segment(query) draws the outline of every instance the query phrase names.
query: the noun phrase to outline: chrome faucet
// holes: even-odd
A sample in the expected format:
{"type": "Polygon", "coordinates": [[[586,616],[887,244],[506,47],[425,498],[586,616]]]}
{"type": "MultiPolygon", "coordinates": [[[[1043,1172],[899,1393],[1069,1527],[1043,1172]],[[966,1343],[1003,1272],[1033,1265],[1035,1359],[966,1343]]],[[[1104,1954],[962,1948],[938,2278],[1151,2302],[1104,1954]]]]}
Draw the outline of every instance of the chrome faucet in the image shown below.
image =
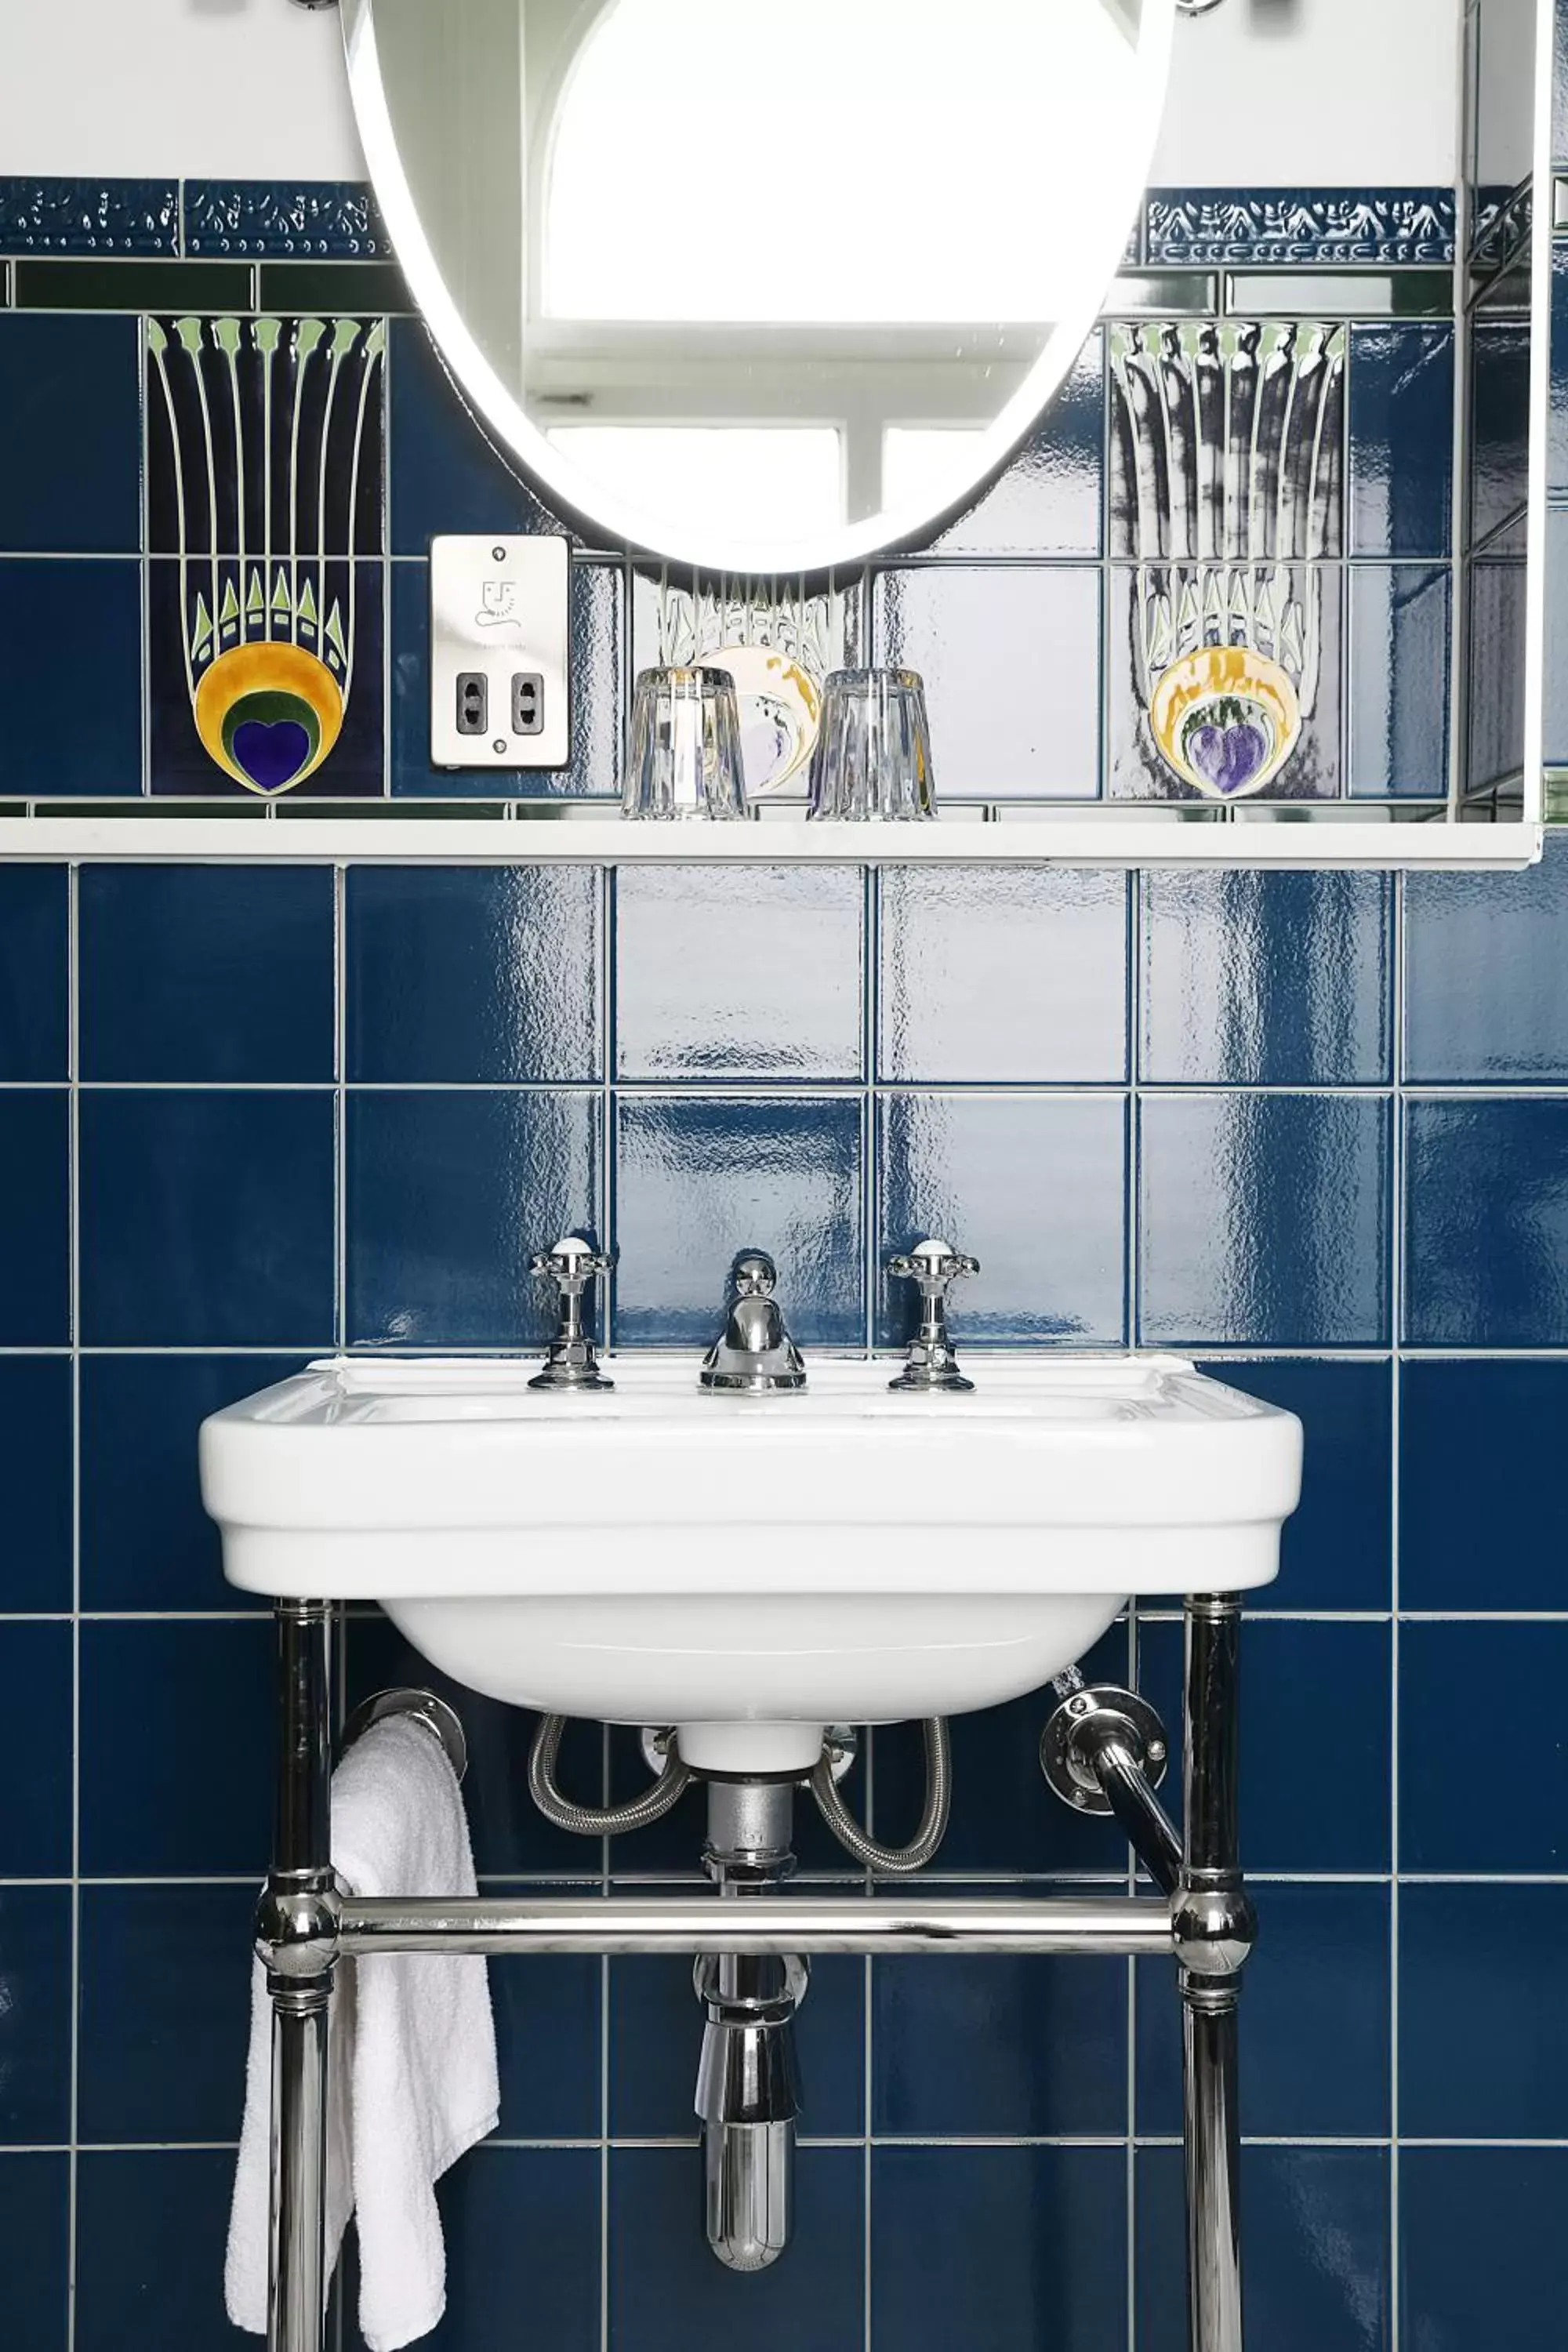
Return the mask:
{"type": "Polygon", "coordinates": [[[530,1262],[531,1274],[549,1279],[556,1293],[557,1327],[548,1349],[544,1370],[528,1383],[532,1390],[603,1392],[615,1385],[599,1367],[595,1343],[584,1321],[583,1296],[591,1281],[609,1276],[615,1266],[615,1254],[597,1252],[579,1235],[564,1235],[552,1251],[536,1254],[530,1262]]]}
{"type": "Polygon", "coordinates": [[[948,1295],[956,1280],[978,1274],[979,1261],[952,1248],[945,1240],[931,1237],[906,1255],[894,1256],[887,1263],[889,1276],[916,1283],[921,1296],[921,1320],[902,1370],[889,1385],[893,1391],[927,1393],[970,1391],[974,1384],[960,1372],[946,1320],[948,1295]]]}
{"type": "Polygon", "coordinates": [[[805,1363],[787,1330],[773,1295],[778,1276],[773,1261],[762,1252],[745,1252],[736,1260],[731,1278],[733,1294],[723,1332],[705,1357],[699,1381],[703,1390],[755,1394],[797,1391],[806,1387],[805,1363]]]}

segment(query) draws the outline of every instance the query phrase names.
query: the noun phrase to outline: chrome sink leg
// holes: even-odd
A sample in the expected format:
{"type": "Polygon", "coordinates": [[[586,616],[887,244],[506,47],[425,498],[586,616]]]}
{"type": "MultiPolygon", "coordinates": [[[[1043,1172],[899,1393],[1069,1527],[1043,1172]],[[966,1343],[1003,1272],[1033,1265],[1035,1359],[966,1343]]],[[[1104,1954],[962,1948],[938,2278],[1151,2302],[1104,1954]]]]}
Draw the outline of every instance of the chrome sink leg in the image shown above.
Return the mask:
{"type": "MultiPolygon", "coordinates": [[[[757,2272],[773,2263],[788,2245],[793,2221],[795,2138],[800,2095],[792,2022],[809,1975],[804,1958],[721,1955],[698,1960],[693,1983],[708,2011],[694,2105],[703,2124],[705,2228],[710,2248],[726,2268],[757,2272]]],[[[703,1863],[724,1897],[737,1899],[774,1887],[792,1874],[793,1786],[786,1782],[714,1780],[709,1782],[709,1840],[703,1863]]]]}
{"type": "Polygon", "coordinates": [[[335,1884],[331,1866],[331,1610],[329,1604],[287,1601],[277,1603],[279,1682],[279,1761],[273,1858],[258,1920],[258,1949],[266,1965],[273,2011],[268,2352],[323,2352],[325,2335],[325,2191],[330,2011],[336,1935],[335,1884]]]}
{"type": "Polygon", "coordinates": [[[1255,1919],[1239,1869],[1237,1839],[1239,1601],[1236,1596],[1193,1596],[1186,1602],[1184,1852],[1172,1914],[1183,2001],[1190,2352],[1243,2352],[1239,2230],[1238,2010],[1241,1973],[1255,1938],[1255,1919]]]}

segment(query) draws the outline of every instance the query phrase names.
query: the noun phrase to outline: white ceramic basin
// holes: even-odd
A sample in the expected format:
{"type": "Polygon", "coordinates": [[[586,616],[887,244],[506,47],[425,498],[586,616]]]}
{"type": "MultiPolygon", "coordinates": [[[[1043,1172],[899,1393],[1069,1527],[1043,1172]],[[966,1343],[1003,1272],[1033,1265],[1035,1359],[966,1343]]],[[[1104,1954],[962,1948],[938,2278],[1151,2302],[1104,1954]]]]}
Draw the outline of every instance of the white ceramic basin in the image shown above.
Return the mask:
{"type": "Polygon", "coordinates": [[[279,1597],[377,1600],[426,1659],[465,1685],[517,1705],[611,1721],[678,1726],[686,1759],[712,1769],[792,1769],[815,1760],[824,1724],[900,1719],[983,1708],[1035,1689],[1083,1655],[1131,1596],[1249,1589],[1276,1577],[1280,1525],[1299,1499],[1302,1434],[1296,1418],[1208,1379],[1175,1357],[974,1355],[973,1395],[893,1395],[888,1362],[814,1360],[804,1394],[758,1398],[700,1392],[695,1358],[612,1358],[613,1392],[575,1396],[530,1391],[534,1360],[331,1360],[210,1418],[200,1433],[204,1500],[223,1531],[226,1576],[237,1587],[279,1597]]]}

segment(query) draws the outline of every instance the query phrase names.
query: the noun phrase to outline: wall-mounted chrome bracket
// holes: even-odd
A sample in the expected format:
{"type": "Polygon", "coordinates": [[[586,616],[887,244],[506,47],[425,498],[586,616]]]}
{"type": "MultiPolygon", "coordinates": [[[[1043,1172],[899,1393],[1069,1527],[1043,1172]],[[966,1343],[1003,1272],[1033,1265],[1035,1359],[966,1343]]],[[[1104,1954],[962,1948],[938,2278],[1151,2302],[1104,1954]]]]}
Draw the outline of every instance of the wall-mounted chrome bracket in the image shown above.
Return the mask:
{"type": "Polygon", "coordinates": [[[1142,1864],[1167,1894],[1179,1883],[1182,1840],[1153,1793],[1164,1778],[1169,1759],[1168,1739],[1158,1714],[1141,1695],[1114,1685],[1088,1685],[1064,1698],[1047,1721],[1041,1741],[1040,1767],[1053,1791],[1077,1812],[1117,1817],[1142,1864]]]}
{"type": "Polygon", "coordinates": [[[468,1763],[467,1740],[459,1717],[447,1702],[429,1691],[412,1687],[392,1687],[373,1695],[352,1712],[343,1729],[340,1751],[345,1754],[374,1724],[403,1716],[420,1724],[439,1741],[459,1782],[465,1778],[468,1763]]]}

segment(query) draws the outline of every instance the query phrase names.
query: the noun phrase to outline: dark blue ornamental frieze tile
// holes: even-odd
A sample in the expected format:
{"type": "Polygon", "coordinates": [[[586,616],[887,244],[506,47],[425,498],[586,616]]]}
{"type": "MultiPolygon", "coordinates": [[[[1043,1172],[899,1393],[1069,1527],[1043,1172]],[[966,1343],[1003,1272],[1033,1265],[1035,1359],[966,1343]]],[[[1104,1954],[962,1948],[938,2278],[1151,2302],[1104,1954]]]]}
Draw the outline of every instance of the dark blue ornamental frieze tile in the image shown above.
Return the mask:
{"type": "Polygon", "coordinates": [[[1447,189],[1387,189],[1154,190],[1147,204],[1147,260],[1151,266],[1248,266],[1451,263],[1455,256],[1455,199],[1447,189]]]}
{"type": "Polygon", "coordinates": [[[1478,190],[1471,237],[1471,257],[1476,268],[1486,271],[1496,268],[1528,243],[1533,216],[1533,183],[1528,182],[1512,190],[1495,185],[1478,190]]]}
{"type": "Polygon", "coordinates": [[[257,257],[306,257],[353,259],[384,258],[391,252],[386,232],[369,188],[356,182],[271,182],[206,179],[186,181],[184,185],[184,248],[192,255],[232,254],[257,257]]]}
{"type": "Polygon", "coordinates": [[[179,248],[179,184],[172,180],[115,179],[0,175],[0,254],[175,255],[179,248]]]}

